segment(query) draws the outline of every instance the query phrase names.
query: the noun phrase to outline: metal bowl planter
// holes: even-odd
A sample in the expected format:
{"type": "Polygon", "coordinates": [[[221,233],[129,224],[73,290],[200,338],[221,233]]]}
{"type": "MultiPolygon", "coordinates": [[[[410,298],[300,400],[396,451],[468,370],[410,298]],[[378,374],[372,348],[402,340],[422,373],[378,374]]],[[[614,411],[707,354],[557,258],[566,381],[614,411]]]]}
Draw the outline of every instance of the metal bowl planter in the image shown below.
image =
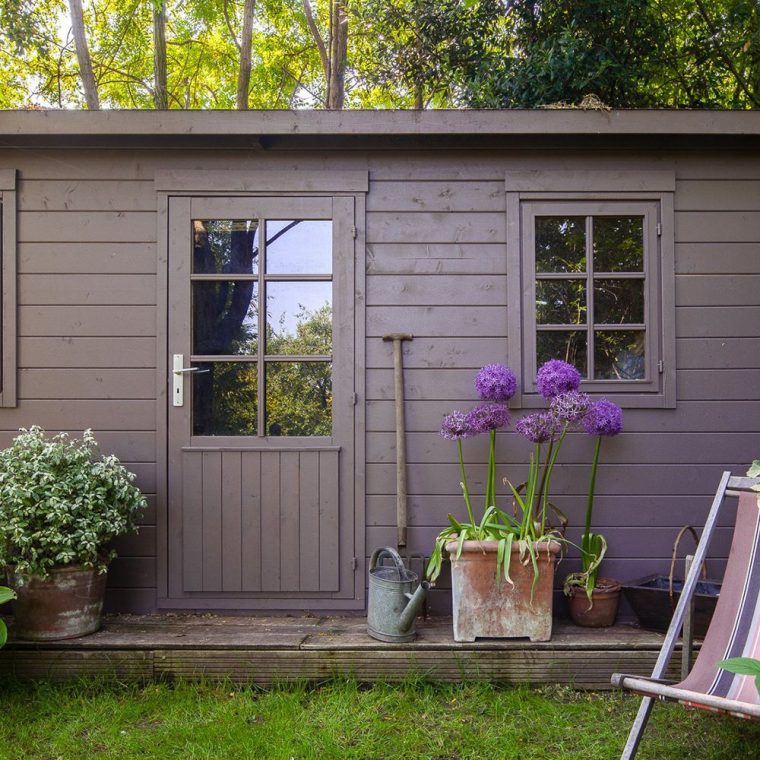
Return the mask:
{"type": "Polygon", "coordinates": [[[551,639],[554,570],[555,562],[561,547],[557,541],[536,543],[538,575],[535,581],[533,563],[524,564],[520,559],[517,543],[512,546],[509,573],[512,583],[496,576],[496,558],[499,542],[494,540],[464,541],[460,555],[457,559],[458,542],[454,541],[445,544],[451,563],[454,640],[458,642],[472,642],[477,638],[508,638],[527,637],[532,641],[547,641],[551,639]]]}
{"type": "Polygon", "coordinates": [[[76,565],[68,565],[52,569],[47,579],[36,576],[20,577],[13,571],[9,572],[9,580],[16,590],[14,634],[16,638],[35,641],[46,641],[79,637],[95,632],[100,628],[103,603],[106,585],[106,573],[76,565]]]}

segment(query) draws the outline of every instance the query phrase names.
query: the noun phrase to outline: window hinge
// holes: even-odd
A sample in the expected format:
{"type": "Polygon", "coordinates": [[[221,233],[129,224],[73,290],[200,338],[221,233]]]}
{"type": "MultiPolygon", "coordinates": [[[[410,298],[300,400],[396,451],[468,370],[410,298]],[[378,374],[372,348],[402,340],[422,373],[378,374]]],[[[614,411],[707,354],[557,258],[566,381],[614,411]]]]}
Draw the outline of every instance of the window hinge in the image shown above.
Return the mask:
{"type": "Polygon", "coordinates": [[[659,360],[657,364],[658,370],[658,371],[661,375],[664,371],[664,362],[663,360],[659,360]]]}
{"type": "Polygon", "coordinates": [[[657,222],[656,228],[657,236],[662,236],[662,224],[661,222],[657,222]]]}
{"type": "Polygon", "coordinates": [[[353,571],[356,571],[358,566],[358,562],[356,556],[352,558],[351,566],[353,571]]]}
{"type": "Polygon", "coordinates": [[[356,226],[352,226],[351,229],[352,238],[355,240],[357,237],[358,231],[357,233],[357,228],[356,226]]]}

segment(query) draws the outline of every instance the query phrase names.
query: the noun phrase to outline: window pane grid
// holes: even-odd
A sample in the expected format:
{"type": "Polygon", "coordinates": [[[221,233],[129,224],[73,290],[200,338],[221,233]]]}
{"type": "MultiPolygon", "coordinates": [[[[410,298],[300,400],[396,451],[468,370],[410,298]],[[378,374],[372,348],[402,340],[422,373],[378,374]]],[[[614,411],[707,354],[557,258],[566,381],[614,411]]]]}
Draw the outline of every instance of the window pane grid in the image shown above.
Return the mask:
{"type": "Polygon", "coordinates": [[[583,372],[585,381],[618,379],[646,381],[646,324],[626,318],[646,314],[648,297],[645,285],[647,274],[644,216],[612,216],[588,214],[584,217],[536,217],[535,227],[536,335],[536,366],[562,348],[561,333],[566,335],[565,352],[583,372]],[[567,231],[571,235],[575,258],[572,267],[565,267],[565,271],[539,271],[540,262],[554,264],[561,259],[553,251],[552,245],[559,246],[558,251],[563,252],[567,245],[562,237],[567,231]],[[641,292],[621,284],[626,282],[642,282],[641,292]],[[585,262],[580,259],[580,234],[584,234],[585,262]],[[596,272],[597,258],[612,266],[596,272]],[[573,287],[573,283],[585,283],[585,294],[573,287]],[[599,226],[601,241],[595,239],[595,220],[599,226]],[[585,333],[585,347],[579,344],[580,332],[585,333]],[[599,308],[607,319],[596,321],[599,308]],[[574,318],[574,321],[553,321],[557,317],[574,318]],[[555,334],[561,340],[550,339],[550,334],[555,334]],[[560,281],[568,284],[559,288],[560,281]],[[620,321],[612,321],[619,315],[620,321]]]}

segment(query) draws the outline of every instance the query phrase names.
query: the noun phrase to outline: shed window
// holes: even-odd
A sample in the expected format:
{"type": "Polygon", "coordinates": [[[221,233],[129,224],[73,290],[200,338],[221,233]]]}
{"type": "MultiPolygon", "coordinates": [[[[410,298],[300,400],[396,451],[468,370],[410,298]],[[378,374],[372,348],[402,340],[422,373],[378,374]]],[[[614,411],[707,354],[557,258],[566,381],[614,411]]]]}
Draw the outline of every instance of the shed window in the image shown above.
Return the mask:
{"type": "Polygon", "coordinates": [[[16,174],[15,170],[0,170],[0,296],[0,407],[16,407],[16,174]]]}
{"type": "Polygon", "coordinates": [[[672,268],[663,261],[663,213],[661,200],[637,199],[584,199],[576,194],[565,199],[554,197],[543,200],[537,193],[528,198],[519,198],[512,208],[519,218],[519,238],[514,239],[519,251],[519,272],[510,268],[509,278],[519,278],[518,304],[519,318],[512,317],[510,324],[521,328],[521,335],[514,343],[510,331],[511,360],[520,364],[523,383],[522,402],[528,406],[540,402],[535,386],[536,369],[549,359],[560,358],[572,364],[581,372],[583,390],[611,398],[626,406],[671,406],[674,398],[666,398],[666,366],[672,379],[673,357],[667,354],[670,344],[663,325],[672,324],[673,304],[664,285],[672,275],[672,268]]]}

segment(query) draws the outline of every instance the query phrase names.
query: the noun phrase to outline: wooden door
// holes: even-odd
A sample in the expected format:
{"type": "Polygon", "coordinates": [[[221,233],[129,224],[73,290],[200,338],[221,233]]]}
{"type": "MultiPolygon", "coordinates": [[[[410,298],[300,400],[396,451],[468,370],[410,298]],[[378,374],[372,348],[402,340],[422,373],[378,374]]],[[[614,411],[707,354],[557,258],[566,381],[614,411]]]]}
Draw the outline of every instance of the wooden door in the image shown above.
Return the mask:
{"type": "Polygon", "coordinates": [[[353,197],[174,197],[169,200],[169,271],[168,536],[169,606],[190,608],[293,609],[353,608],[362,602],[355,591],[354,502],[354,288],[353,197]]]}

